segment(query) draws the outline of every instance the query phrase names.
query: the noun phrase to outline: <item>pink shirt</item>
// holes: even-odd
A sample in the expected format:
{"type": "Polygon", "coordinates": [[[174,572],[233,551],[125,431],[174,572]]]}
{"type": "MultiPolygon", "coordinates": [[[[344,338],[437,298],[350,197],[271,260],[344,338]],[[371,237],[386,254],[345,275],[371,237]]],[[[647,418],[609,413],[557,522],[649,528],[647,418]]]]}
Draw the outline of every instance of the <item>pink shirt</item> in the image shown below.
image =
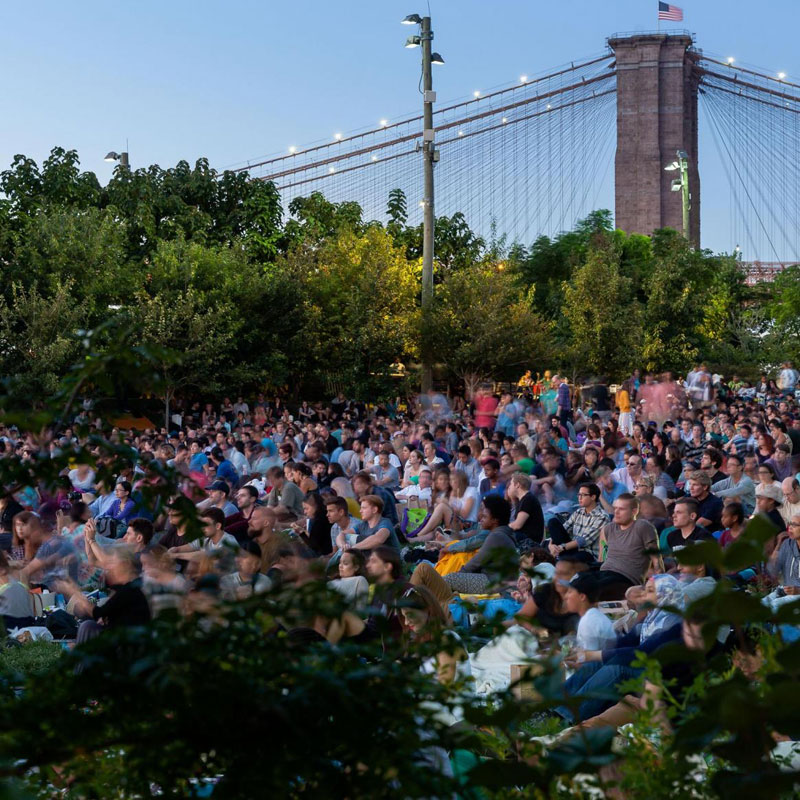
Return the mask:
{"type": "Polygon", "coordinates": [[[494,397],[490,395],[483,395],[475,399],[475,425],[479,428],[486,428],[493,429],[496,422],[496,418],[494,412],[499,404],[499,401],[494,397]]]}

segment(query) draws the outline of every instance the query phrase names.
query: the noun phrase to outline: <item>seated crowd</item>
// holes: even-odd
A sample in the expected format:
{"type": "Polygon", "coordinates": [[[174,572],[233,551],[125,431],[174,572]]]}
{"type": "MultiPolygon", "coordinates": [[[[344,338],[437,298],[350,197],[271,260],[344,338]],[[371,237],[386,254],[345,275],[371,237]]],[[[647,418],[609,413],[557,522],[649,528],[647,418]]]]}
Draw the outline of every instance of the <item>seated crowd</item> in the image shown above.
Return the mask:
{"type": "MultiPolygon", "coordinates": [[[[345,598],[350,611],[305,633],[324,641],[364,641],[381,636],[386,624],[398,635],[423,636],[427,626],[468,628],[475,619],[469,601],[476,601],[481,615],[544,638],[575,635],[566,664],[574,670],[564,686],[567,696],[613,687],[637,674],[633,654],[677,642],[690,649],[699,648],[695,626],[674,613],[709,591],[720,577],[703,568],[678,567],[674,555],[698,542],[717,540],[723,549],[736,541],[753,515],[762,515],[776,530],[760,561],[728,577],[743,587],[755,581],[772,582],[786,598],[800,594],[800,412],[793,391],[779,390],[761,397],[688,385],[667,419],[654,419],[639,396],[655,379],[633,376],[621,385],[614,401],[601,381],[583,403],[563,380],[554,379],[551,408],[542,399],[480,389],[471,404],[455,402],[447,418],[437,418],[431,398],[403,415],[397,406],[368,408],[339,396],[329,406],[303,404],[291,414],[281,401],[230,402],[189,409],[170,431],[105,430],[106,435],[129,446],[132,460],[117,467],[113,486],[97,478],[105,456],[64,469],[59,487],[3,488],[0,506],[0,611],[9,630],[35,624],[39,615],[30,590],[52,593],[78,621],[79,643],[113,626],[141,625],[166,612],[214,614],[221,604],[318,580],[345,598]],[[175,476],[171,500],[150,502],[150,490],[164,475],[175,476]],[[192,539],[184,502],[194,503],[203,536],[192,539]],[[602,603],[623,602],[629,615],[613,624],[602,603]]],[[[557,710],[569,722],[620,724],[631,707],[593,700],[557,710]]],[[[0,424],[0,457],[21,460],[46,457],[40,438],[0,424]]],[[[470,670],[466,652],[445,654],[423,667],[442,680],[453,680],[470,670]]],[[[76,426],[51,437],[50,453],[64,453],[87,441],[86,430],[76,426]]]]}

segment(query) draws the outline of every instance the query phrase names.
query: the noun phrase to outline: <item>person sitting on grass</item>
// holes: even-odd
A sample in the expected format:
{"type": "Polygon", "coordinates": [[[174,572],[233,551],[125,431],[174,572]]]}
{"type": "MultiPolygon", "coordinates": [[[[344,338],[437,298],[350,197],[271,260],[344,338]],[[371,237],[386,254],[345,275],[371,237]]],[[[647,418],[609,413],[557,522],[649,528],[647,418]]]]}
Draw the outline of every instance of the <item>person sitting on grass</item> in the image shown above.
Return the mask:
{"type": "Polygon", "coordinates": [[[107,549],[104,566],[106,584],[111,591],[111,595],[103,605],[94,605],[84,596],[75,582],[65,580],[57,581],[56,589],[71,600],[76,616],[88,618],[79,626],[77,638],[79,644],[100,634],[106,626],[110,628],[121,626],[135,626],[147,624],[151,618],[150,608],[146,597],[142,590],[138,572],[136,554],[126,545],[120,544],[107,549]]]}
{"type": "Polygon", "coordinates": [[[254,595],[269,591],[272,586],[272,582],[267,576],[260,573],[262,554],[260,546],[253,540],[247,542],[237,551],[235,559],[237,570],[220,578],[220,589],[223,596],[226,600],[239,600],[246,599],[254,595]]]}
{"type": "Polygon", "coordinates": [[[198,560],[204,556],[222,556],[235,553],[239,546],[235,537],[224,531],[225,515],[223,509],[212,507],[200,513],[199,518],[203,528],[203,540],[196,539],[186,544],[170,548],[169,553],[175,558],[188,561],[198,560]]]}
{"type": "Polygon", "coordinates": [[[569,582],[566,588],[565,605],[567,611],[579,615],[580,619],[576,635],[576,648],[578,659],[588,650],[602,650],[616,639],[612,623],[609,617],[597,608],[600,587],[595,573],[584,572],[575,575],[569,582]]]}

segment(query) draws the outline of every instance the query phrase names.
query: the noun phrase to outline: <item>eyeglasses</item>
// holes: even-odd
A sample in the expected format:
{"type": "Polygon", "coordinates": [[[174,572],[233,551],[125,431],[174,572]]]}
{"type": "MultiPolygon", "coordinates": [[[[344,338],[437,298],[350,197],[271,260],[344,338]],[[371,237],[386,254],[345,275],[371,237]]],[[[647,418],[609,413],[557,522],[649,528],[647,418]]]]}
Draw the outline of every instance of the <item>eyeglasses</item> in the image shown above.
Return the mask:
{"type": "Polygon", "coordinates": [[[800,527],[800,522],[797,522],[791,521],[786,525],[789,527],[794,527],[792,528],[800,527]]]}
{"type": "Polygon", "coordinates": [[[587,492],[578,492],[577,496],[580,497],[587,497],[592,496],[591,493],[587,492]]]}

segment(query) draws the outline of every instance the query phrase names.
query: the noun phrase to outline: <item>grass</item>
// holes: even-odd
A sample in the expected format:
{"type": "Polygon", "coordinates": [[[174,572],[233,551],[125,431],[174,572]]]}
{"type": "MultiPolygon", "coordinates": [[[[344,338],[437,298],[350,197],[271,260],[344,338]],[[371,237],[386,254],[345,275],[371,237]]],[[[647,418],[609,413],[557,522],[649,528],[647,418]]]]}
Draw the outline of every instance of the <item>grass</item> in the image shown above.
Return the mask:
{"type": "Polygon", "coordinates": [[[531,737],[539,737],[556,735],[569,726],[566,720],[560,716],[552,716],[544,717],[536,716],[521,725],[521,730],[531,737]]]}
{"type": "Polygon", "coordinates": [[[0,648],[0,674],[15,676],[24,676],[44,673],[51,669],[61,658],[64,652],[60,644],[54,642],[40,641],[33,641],[23,645],[0,648]]]}

